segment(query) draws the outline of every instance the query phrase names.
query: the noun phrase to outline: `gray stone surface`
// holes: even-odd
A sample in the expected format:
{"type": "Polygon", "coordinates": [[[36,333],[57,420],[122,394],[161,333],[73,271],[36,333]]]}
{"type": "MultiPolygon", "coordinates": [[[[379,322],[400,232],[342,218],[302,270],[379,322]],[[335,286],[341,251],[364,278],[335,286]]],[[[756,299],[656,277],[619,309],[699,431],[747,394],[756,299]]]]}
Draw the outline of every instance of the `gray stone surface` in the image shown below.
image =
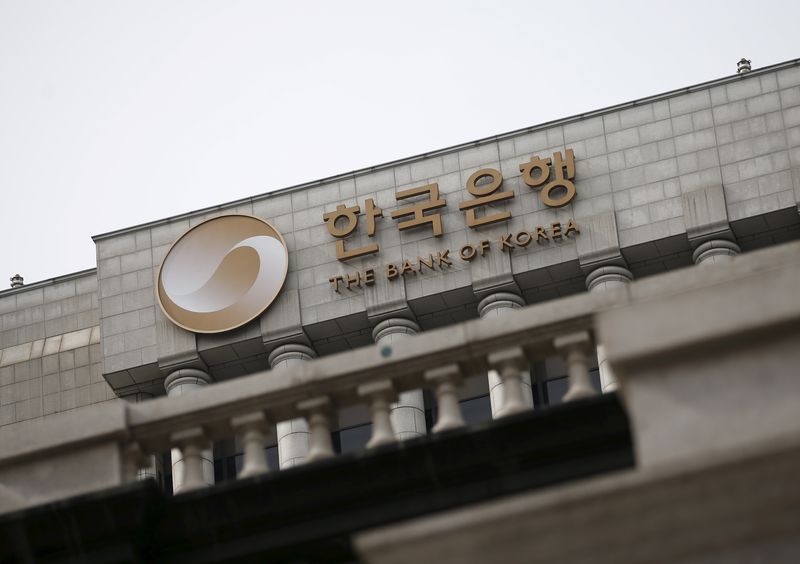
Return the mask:
{"type": "MultiPolygon", "coordinates": [[[[112,382],[146,386],[162,377],[157,367],[201,360],[219,377],[235,377],[264,362],[274,344],[305,338],[322,354],[368,344],[371,323],[407,310],[427,328],[476,316],[474,306],[449,306],[471,288],[480,296],[503,289],[519,290],[531,304],[582,290],[578,268],[625,257],[637,277],[686,264],[686,250],[671,243],[681,237],[700,242],[728,222],[733,232],[736,224],[797,207],[800,193],[800,83],[796,64],[790,63],[543,125],[270,194],[266,194],[107,235],[97,237],[99,320],[103,342],[104,371],[112,382]],[[201,348],[162,319],[155,303],[153,284],[159,265],[172,242],[189,227],[216,215],[234,212],[253,214],[269,221],[283,233],[291,256],[284,293],[261,320],[262,348],[246,333],[238,351],[226,336],[204,338],[201,348]],[[575,151],[577,196],[571,204],[558,210],[544,207],[537,191],[523,184],[519,166],[536,154],[546,158],[569,147],[575,151]],[[380,244],[380,254],[341,262],[335,259],[334,242],[321,217],[340,203],[363,205],[368,197],[384,210],[374,238],[367,237],[364,217],[346,245],[380,244]],[[480,209],[480,213],[509,211],[511,219],[491,226],[469,229],[458,204],[471,198],[464,185],[471,174],[487,166],[503,172],[503,190],[514,191],[515,198],[480,209]],[[435,238],[429,224],[400,232],[389,213],[410,202],[397,202],[396,192],[436,182],[447,205],[440,210],[443,235],[435,238]],[[582,234],[538,242],[506,252],[499,251],[498,239],[503,235],[571,219],[576,219],[582,234]],[[453,265],[425,273],[413,272],[390,282],[385,277],[386,264],[435,254],[449,248],[453,265]],[[375,270],[376,284],[333,292],[329,278],[369,269],[375,270]],[[485,256],[468,263],[457,258],[459,247],[484,239],[492,243],[485,256]]],[[[32,322],[0,332],[0,349],[77,329],[76,322],[59,317],[57,304],[41,308],[45,297],[30,293],[28,305],[6,305],[7,313],[21,308],[46,318],[44,329],[32,322]]]]}
{"type": "Polygon", "coordinates": [[[690,240],[695,245],[712,238],[723,238],[732,239],[733,235],[729,223],[723,185],[719,184],[705,187],[689,192],[685,192],[682,196],[682,201],[687,235],[690,240]]]}
{"type": "Polygon", "coordinates": [[[0,351],[0,426],[28,421],[114,399],[115,395],[102,376],[102,357],[98,311],[97,280],[94,270],[74,274],[0,293],[0,323],[2,327],[0,351]]]}
{"type": "Polygon", "coordinates": [[[660,468],[618,472],[423,517],[414,518],[364,531],[353,537],[359,560],[371,564],[404,564],[408,562],[428,562],[466,564],[498,561],[506,563],[631,564],[640,562],[698,564],[741,564],[759,562],[794,563],[800,558],[798,490],[793,484],[800,467],[800,450],[797,441],[767,445],[758,450],[748,449],[728,458],[710,454],[691,461],[660,468]]]}
{"type": "Polygon", "coordinates": [[[576,241],[578,258],[582,268],[586,271],[590,271],[601,265],[625,265],[620,249],[617,225],[614,212],[594,215],[582,220],[581,235],[576,241]]]}
{"type": "MultiPolygon", "coordinates": [[[[365,402],[357,392],[379,383],[401,393],[427,385],[423,374],[455,363],[478,370],[488,366],[519,372],[531,361],[547,360],[568,341],[586,348],[590,331],[605,340],[609,361],[618,375],[635,442],[638,475],[644,478],[655,470],[675,468],[709,457],[714,464],[750,451],[797,440],[796,395],[800,306],[794,298],[800,267],[800,241],[740,256],[712,267],[693,267],[631,283],[624,291],[584,294],[515,311],[494,319],[476,320],[392,342],[388,356],[381,345],[281,367],[195,390],[198,380],[207,381],[205,374],[191,369],[180,371],[165,383],[192,392],[139,403],[117,402],[18,427],[0,427],[0,472],[14,487],[2,496],[18,500],[28,484],[18,483],[25,471],[54,472],[48,462],[67,452],[66,468],[94,461],[98,452],[107,457],[82,491],[106,487],[135,477],[131,463],[121,472],[123,453],[151,454],[176,446],[200,448],[198,441],[227,439],[236,433],[230,421],[258,411],[269,421],[292,420],[302,415],[312,417],[311,429],[323,424],[326,441],[336,410],[365,402]]],[[[37,483],[42,492],[34,500],[52,499],[75,491],[75,477],[37,483]]],[[[79,348],[59,353],[65,367],[81,365],[79,348]]],[[[287,348],[272,355],[294,352],[287,348]]],[[[587,376],[585,359],[581,371],[587,376]]]]}

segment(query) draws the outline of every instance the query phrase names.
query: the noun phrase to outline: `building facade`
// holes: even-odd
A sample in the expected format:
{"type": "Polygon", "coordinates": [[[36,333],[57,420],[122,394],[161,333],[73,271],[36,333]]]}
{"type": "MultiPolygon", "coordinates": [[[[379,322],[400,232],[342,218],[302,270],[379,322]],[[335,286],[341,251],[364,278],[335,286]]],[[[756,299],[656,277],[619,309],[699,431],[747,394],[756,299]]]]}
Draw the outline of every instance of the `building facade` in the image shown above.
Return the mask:
{"type": "MultiPolygon", "coordinates": [[[[112,403],[146,404],[159,396],[178,398],[251,375],[311,374],[316,361],[372,345],[388,359],[416,336],[478,319],[493,319],[498,327],[522,310],[573,295],[616,295],[634,281],[695,265],[724,264],[737,255],[800,239],[800,60],[796,60],[439,151],[96,236],[97,268],[0,292],[0,438],[107,409],[112,403]],[[233,216],[274,231],[272,251],[244,241],[260,237],[225,220],[233,216]],[[230,308],[262,280],[273,294],[236,317],[230,308]],[[238,280],[241,287],[220,293],[227,280],[238,280]]],[[[390,382],[363,384],[350,392],[369,401],[324,405],[310,392],[290,410],[277,409],[266,430],[221,438],[210,431],[199,442],[175,436],[140,464],[140,476],[155,476],[165,490],[185,491],[263,469],[248,467],[248,448],[267,449],[266,464],[283,470],[328,456],[428,436],[445,413],[446,389],[421,385],[413,389],[390,382]],[[319,426],[333,438],[320,444],[319,426]]],[[[618,389],[620,374],[611,359],[612,334],[577,331],[554,341],[548,353],[521,367],[510,351],[501,348],[484,363],[461,367],[455,397],[467,422],[486,421],[618,389]]],[[[10,510],[52,500],[52,494],[37,495],[10,472],[2,493],[10,510]]],[[[86,492],[78,476],[58,494],[86,492]]],[[[451,382],[445,372],[427,373],[425,382],[451,382]]],[[[364,546],[384,546],[369,538],[364,546]]]]}

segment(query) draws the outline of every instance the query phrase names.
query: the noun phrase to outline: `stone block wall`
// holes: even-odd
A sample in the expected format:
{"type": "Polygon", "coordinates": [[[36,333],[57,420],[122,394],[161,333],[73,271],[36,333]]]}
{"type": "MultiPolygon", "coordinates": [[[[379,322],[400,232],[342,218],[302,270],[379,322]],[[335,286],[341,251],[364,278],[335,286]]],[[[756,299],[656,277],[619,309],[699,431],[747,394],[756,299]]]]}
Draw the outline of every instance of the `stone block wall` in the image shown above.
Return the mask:
{"type": "Polygon", "coordinates": [[[0,335],[0,426],[26,421],[115,399],[115,394],[103,377],[96,272],[92,270],[19,288],[0,292],[0,321],[2,328],[0,335]]]}
{"type": "MultiPolygon", "coordinates": [[[[259,329],[265,344],[288,326],[328,350],[337,350],[331,338],[362,345],[369,342],[369,324],[405,303],[419,319],[434,326],[472,316],[479,296],[498,288],[514,287],[531,303],[583,290],[584,283],[574,236],[502,254],[495,242],[490,260],[454,261],[452,267],[386,281],[385,264],[450,249],[451,257],[463,245],[485,239],[496,242],[504,234],[573,218],[590,230],[592,216],[612,214],[620,252],[629,260],[647,261],[650,251],[668,257],[670,268],[690,264],[691,212],[684,208],[698,190],[719,195],[704,213],[726,224],[797,208],[800,197],[800,68],[796,61],[432,153],[215,207],[97,237],[101,331],[105,372],[120,388],[154,381],[153,367],[191,361],[192,355],[229,345],[230,336],[204,336],[201,341],[169,324],[155,304],[154,282],[158,267],[172,242],[189,227],[216,215],[238,212],[268,219],[285,237],[289,253],[289,272],[284,291],[293,295],[259,329]],[[523,183],[519,166],[535,155],[547,158],[571,148],[576,156],[576,199],[563,209],[544,207],[538,191],[523,183]],[[381,253],[342,262],[335,258],[335,241],[322,219],[339,204],[364,206],[369,197],[385,212],[376,222],[376,237],[368,238],[363,215],[356,232],[345,241],[348,248],[378,242],[381,253]],[[504,179],[502,190],[514,191],[515,198],[487,207],[485,212],[508,211],[513,216],[505,222],[476,229],[468,228],[459,203],[471,199],[465,187],[469,176],[481,168],[499,169],[504,179]],[[429,225],[401,231],[390,213],[410,203],[395,199],[398,192],[436,182],[446,206],[440,210],[443,234],[435,238],[429,225]],[[377,289],[355,288],[334,293],[329,277],[375,268],[377,289]]],[[[258,339],[257,323],[241,332],[249,340],[258,339]]],[[[639,271],[649,273],[664,269],[662,264],[644,265],[639,271]]],[[[219,358],[236,358],[235,351],[227,350],[219,358]]]]}

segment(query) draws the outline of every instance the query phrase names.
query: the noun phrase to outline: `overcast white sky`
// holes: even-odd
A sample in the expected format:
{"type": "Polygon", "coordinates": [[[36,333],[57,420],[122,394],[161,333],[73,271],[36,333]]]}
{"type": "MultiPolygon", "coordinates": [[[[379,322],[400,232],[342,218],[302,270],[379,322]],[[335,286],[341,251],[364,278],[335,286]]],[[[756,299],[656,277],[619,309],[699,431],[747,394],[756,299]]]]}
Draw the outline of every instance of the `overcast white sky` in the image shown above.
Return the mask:
{"type": "Polygon", "coordinates": [[[733,74],[738,58],[749,57],[756,68],[800,57],[800,3],[793,1],[727,2],[549,2],[519,1],[388,2],[146,1],[0,0],[0,289],[16,271],[31,282],[95,266],[95,248],[90,236],[97,234],[567,116],[733,74]]]}

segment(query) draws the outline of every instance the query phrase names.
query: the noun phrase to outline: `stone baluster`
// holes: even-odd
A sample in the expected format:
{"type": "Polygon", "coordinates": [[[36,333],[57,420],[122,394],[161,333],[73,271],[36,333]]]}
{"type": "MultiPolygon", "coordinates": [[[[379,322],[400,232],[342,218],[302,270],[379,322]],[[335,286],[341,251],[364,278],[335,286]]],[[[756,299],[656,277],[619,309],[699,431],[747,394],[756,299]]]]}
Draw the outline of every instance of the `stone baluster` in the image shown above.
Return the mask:
{"type": "Polygon", "coordinates": [[[458,396],[458,391],[462,378],[460,367],[456,364],[451,364],[442,367],[426,371],[424,376],[426,381],[433,385],[438,407],[438,416],[436,424],[432,427],[432,432],[436,433],[461,427],[465,425],[461,411],[458,396]]]}
{"type": "Polygon", "coordinates": [[[231,421],[231,426],[238,436],[243,447],[243,465],[238,477],[243,478],[267,472],[269,469],[265,449],[270,430],[270,425],[264,413],[260,411],[244,415],[233,417],[231,421]]]}
{"type": "MultiPolygon", "coordinates": [[[[400,441],[426,435],[426,427],[424,397],[422,390],[413,390],[400,393],[397,402],[390,406],[390,419],[396,436],[400,441]]],[[[415,322],[405,318],[390,318],[382,321],[375,326],[372,333],[374,342],[380,347],[386,347],[417,334],[422,330],[415,322]]]]}
{"type": "Polygon", "coordinates": [[[213,462],[211,469],[211,481],[209,482],[206,468],[207,460],[206,455],[209,439],[202,427],[194,427],[171,433],[170,438],[171,442],[177,445],[182,457],[181,465],[173,464],[173,472],[180,471],[178,481],[173,474],[174,493],[181,493],[213,485],[213,462]]]}
{"type": "Polygon", "coordinates": [[[588,331],[581,331],[571,334],[557,337],[554,341],[554,346],[564,357],[568,372],[568,389],[563,399],[564,403],[599,394],[592,384],[589,372],[589,356],[591,352],[592,344],[588,331]]]}
{"type": "Polygon", "coordinates": [[[741,249],[737,244],[727,240],[721,239],[714,239],[702,243],[695,249],[692,257],[695,264],[700,265],[724,263],[732,259],[736,255],[741,253],[741,249]]]}
{"type": "MultiPolygon", "coordinates": [[[[139,459],[134,455],[134,451],[131,450],[135,467],[135,478],[139,480],[153,479],[160,483],[159,478],[160,471],[162,466],[160,456],[154,455],[141,455],[145,458],[139,459]]],[[[136,392],[131,394],[126,394],[120,398],[131,403],[138,403],[152,399],[153,395],[149,393],[140,392],[136,392]]]]}
{"type": "Polygon", "coordinates": [[[145,472],[152,472],[153,456],[144,453],[138,442],[132,442],[125,448],[124,457],[124,469],[123,467],[124,476],[123,481],[128,482],[158,477],[154,475],[145,472]]]}
{"type": "MultiPolygon", "coordinates": [[[[589,293],[597,293],[607,291],[614,291],[627,286],[633,279],[632,273],[627,269],[619,266],[607,265],[592,270],[586,277],[586,285],[589,293]]],[[[598,343],[596,349],[601,386],[601,392],[606,393],[617,389],[617,380],[611,367],[608,363],[604,345],[598,343]]]]}
{"type": "MultiPolygon", "coordinates": [[[[202,370],[194,368],[182,368],[171,373],[165,380],[164,384],[168,397],[176,397],[193,392],[210,384],[212,380],[210,376],[202,370]]],[[[213,450],[210,445],[210,441],[206,441],[197,452],[200,467],[199,474],[193,469],[190,473],[194,480],[198,476],[203,485],[214,485],[214,475],[213,450]]],[[[171,454],[172,468],[173,492],[183,491],[187,489],[183,483],[183,478],[186,474],[185,468],[186,452],[174,447],[171,454]]],[[[196,441],[186,446],[193,455],[197,446],[196,441]]]]}
{"type": "MultiPolygon", "coordinates": [[[[276,433],[279,462],[279,467],[283,469],[292,467],[302,463],[306,458],[309,448],[309,442],[310,434],[306,420],[302,418],[297,418],[292,420],[277,422],[276,433]]],[[[313,349],[303,344],[295,343],[278,346],[269,356],[268,360],[271,370],[280,367],[290,367],[313,359],[317,356],[313,349]]]]}
{"type": "Polygon", "coordinates": [[[309,435],[309,448],[306,457],[306,461],[310,462],[327,458],[334,457],[334,451],[331,438],[331,421],[332,403],[328,396],[319,396],[298,403],[297,409],[306,414],[305,417],[308,423],[309,435]]]}
{"type": "MultiPolygon", "coordinates": [[[[481,319],[488,318],[502,317],[517,309],[524,307],[525,302],[519,295],[508,292],[496,292],[485,297],[478,303],[478,313],[481,319]]],[[[492,369],[488,374],[488,383],[490,395],[490,402],[493,419],[498,417],[500,410],[504,404],[504,382],[496,370],[492,369]]],[[[521,376],[521,388],[522,400],[526,407],[533,408],[533,397],[531,387],[530,371],[526,370],[521,376]]]]}
{"type": "Polygon", "coordinates": [[[390,402],[398,396],[391,381],[387,379],[360,385],[357,389],[358,395],[368,400],[372,423],[372,435],[366,446],[368,448],[373,448],[381,445],[393,443],[397,440],[392,425],[390,414],[390,402]]]}
{"type": "Polygon", "coordinates": [[[490,366],[497,371],[502,387],[502,404],[493,417],[498,418],[503,417],[531,409],[531,405],[526,400],[526,390],[529,394],[531,390],[523,385],[523,375],[529,365],[521,347],[513,347],[489,354],[487,359],[490,366]]]}

